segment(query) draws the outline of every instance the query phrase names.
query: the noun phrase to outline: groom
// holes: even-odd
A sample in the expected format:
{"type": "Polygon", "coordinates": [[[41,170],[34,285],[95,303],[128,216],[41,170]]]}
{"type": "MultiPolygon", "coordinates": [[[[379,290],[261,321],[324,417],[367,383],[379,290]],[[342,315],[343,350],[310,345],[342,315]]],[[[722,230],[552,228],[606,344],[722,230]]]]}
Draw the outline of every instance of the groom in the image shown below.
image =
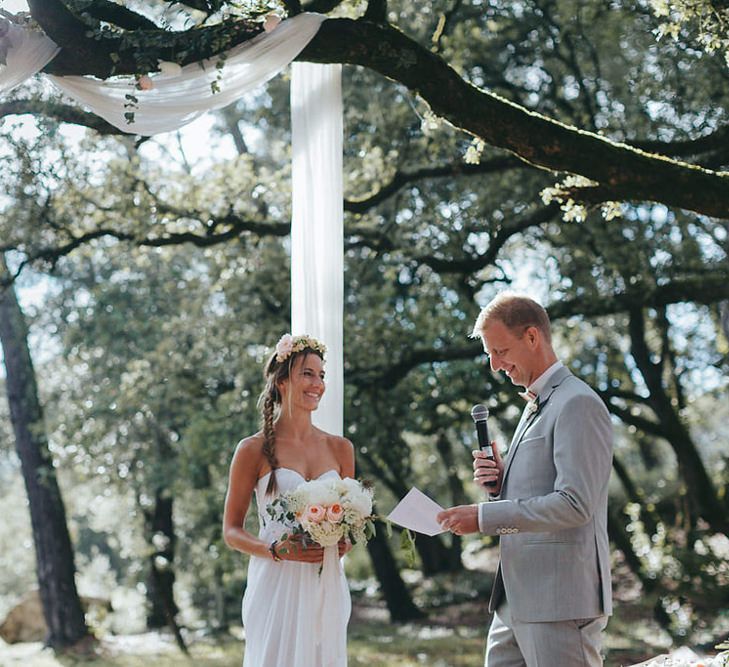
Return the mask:
{"type": "Polygon", "coordinates": [[[495,446],[496,461],[488,460],[483,452],[474,452],[474,480],[481,485],[489,485],[489,502],[451,508],[437,515],[443,527],[459,535],[476,532],[500,536],[500,559],[488,608],[494,615],[487,639],[485,667],[590,667],[602,665],[600,653],[601,633],[612,610],[607,513],[607,498],[612,456],[611,419],[601,399],[558,360],[552,347],[550,323],[545,309],[529,297],[502,292],[481,311],[472,334],[481,338],[493,371],[504,371],[515,385],[526,387],[529,400],[503,463],[495,446]]]}

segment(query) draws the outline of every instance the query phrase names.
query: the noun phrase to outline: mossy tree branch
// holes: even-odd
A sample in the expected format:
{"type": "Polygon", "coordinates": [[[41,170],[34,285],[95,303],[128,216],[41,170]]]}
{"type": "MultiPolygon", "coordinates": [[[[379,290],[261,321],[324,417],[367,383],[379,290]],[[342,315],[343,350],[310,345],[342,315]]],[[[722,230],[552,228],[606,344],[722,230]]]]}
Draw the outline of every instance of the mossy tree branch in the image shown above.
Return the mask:
{"type": "MultiPolygon", "coordinates": [[[[319,32],[297,58],[304,61],[361,65],[401,83],[428,103],[433,112],[490,145],[509,151],[531,165],[550,171],[579,174],[599,184],[591,193],[593,199],[598,192],[601,200],[632,201],[652,201],[720,218],[729,218],[729,173],[714,171],[635,148],[548,118],[474,86],[466,81],[441,57],[391,25],[362,20],[332,19],[324,22],[319,32]]],[[[59,0],[29,0],[31,12],[51,38],[62,47],[61,53],[46,67],[46,71],[57,74],[93,74],[104,78],[114,73],[139,73],[140,62],[155,63],[159,60],[174,60],[183,64],[206,58],[258,34],[260,27],[245,21],[237,21],[184,31],[140,30],[119,35],[111,33],[100,41],[87,36],[88,27],[59,0]]]]}

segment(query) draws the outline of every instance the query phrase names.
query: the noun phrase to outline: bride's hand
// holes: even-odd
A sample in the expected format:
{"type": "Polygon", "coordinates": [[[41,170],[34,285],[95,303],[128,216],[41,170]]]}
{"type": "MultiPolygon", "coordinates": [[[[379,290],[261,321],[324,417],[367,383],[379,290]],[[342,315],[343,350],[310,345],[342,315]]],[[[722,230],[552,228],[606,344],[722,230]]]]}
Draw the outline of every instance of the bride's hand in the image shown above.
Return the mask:
{"type": "Polygon", "coordinates": [[[340,558],[350,551],[353,547],[352,543],[347,539],[343,539],[338,542],[338,552],[340,558]]]}
{"type": "Polygon", "coordinates": [[[323,559],[324,548],[300,535],[295,535],[276,543],[276,554],[283,560],[314,563],[321,563],[323,559]]]}

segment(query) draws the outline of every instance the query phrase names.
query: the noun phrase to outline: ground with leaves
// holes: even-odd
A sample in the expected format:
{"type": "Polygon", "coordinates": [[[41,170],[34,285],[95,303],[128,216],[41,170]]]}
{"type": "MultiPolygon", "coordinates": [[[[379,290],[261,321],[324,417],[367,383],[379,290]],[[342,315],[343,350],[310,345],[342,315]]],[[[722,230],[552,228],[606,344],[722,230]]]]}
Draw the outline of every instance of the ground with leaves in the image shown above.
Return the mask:
{"type": "MultiPolygon", "coordinates": [[[[380,604],[362,601],[355,604],[349,632],[349,664],[377,667],[402,667],[428,664],[434,667],[475,667],[483,664],[484,639],[488,616],[483,600],[447,605],[431,611],[427,620],[420,623],[394,625],[387,622],[387,614],[380,604]]],[[[37,642],[10,646],[0,643],[0,663],[5,667],[65,667],[83,662],[100,667],[141,667],[152,663],[157,667],[172,667],[180,664],[180,653],[170,635],[147,633],[138,635],[110,635],[103,638],[96,650],[96,657],[78,658],[67,656],[57,657],[37,642]]],[[[611,619],[606,636],[606,667],[617,667],[630,665],[667,651],[667,639],[650,618],[650,614],[638,600],[619,605],[616,615],[611,619]]],[[[191,658],[196,667],[232,667],[240,665],[244,647],[240,629],[221,636],[188,635],[191,658]]]]}

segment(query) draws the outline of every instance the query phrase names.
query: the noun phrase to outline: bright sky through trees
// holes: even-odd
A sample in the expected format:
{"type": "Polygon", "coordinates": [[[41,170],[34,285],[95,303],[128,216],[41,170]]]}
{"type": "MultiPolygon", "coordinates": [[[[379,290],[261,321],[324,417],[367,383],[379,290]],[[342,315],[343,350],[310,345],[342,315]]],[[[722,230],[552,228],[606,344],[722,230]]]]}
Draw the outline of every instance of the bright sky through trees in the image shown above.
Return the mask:
{"type": "Polygon", "coordinates": [[[1,8],[14,13],[20,11],[28,11],[27,1],[23,0],[0,0],[0,6],[1,8]]]}

